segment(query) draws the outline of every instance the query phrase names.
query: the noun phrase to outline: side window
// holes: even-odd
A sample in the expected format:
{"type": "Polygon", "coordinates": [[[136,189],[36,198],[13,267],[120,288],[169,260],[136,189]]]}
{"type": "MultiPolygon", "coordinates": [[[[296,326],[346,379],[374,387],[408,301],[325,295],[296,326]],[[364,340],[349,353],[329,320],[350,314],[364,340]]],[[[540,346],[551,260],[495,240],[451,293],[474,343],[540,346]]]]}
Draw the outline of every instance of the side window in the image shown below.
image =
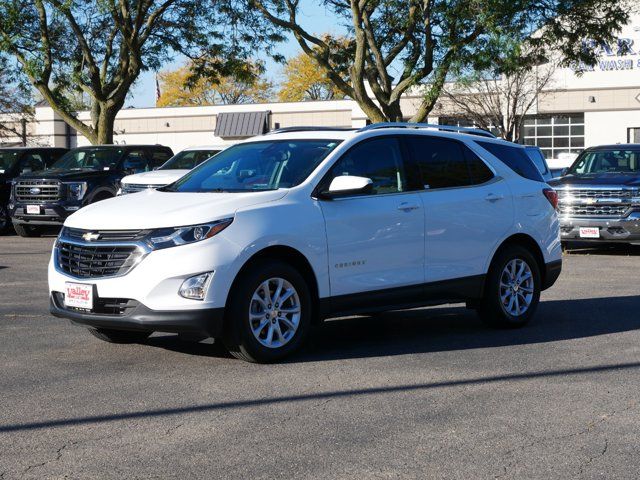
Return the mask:
{"type": "Polygon", "coordinates": [[[132,172],[139,173],[150,170],[148,163],[144,150],[132,150],[127,152],[123,161],[123,169],[128,172],[132,172]]]}
{"type": "Polygon", "coordinates": [[[478,182],[472,178],[463,147],[457,142],[445,139],[423,136],[409,136],[407,140],[408,149],[412,159],[418,166],[421,175],[424,188],[432,189],[468,186],[478,182]]]}
{"type": "Polygon", "coordinates": [[[373,181],[373,194],[384,194],[401,192],[407,190],[399,144],[397,138],[382,137],[357,144],[336,162],[326,179],[327,185],[336,177],[345,175],[350,176],[357,176],[369,178],[373,181]]]}
{"type": "Polygon", "coordinates": [[[172,153],[167,150],[153,150],[150,152],[151,162],[151,168],[156,168],[160,166],[165,163],[168,159],[172,157],[172,153]]]}
{"type": "Polygon", "coordinates": [[[489,181],[494,178],[494,174],[484,161],[479,158],[475,153],[465,146],[463,146],[467,160],[470,174],[473,185],[478,185],[489,181]]]}
{"type": "Polygon", "coordinates": [[[38,153],[29,153],[24,155],[20,162],[20,173],[22,174],[42,170],[46,167],[42,156],[38,153]]]}
{"type": "Polygon", "coordinates": [[[533,162],[527,155],[522,147],[499,143],[480,141],[475,142],[496,157],[504,163],[515,172],[521,176],[528,179],[541,182],[544,181],[538,169],[533,162]]]}

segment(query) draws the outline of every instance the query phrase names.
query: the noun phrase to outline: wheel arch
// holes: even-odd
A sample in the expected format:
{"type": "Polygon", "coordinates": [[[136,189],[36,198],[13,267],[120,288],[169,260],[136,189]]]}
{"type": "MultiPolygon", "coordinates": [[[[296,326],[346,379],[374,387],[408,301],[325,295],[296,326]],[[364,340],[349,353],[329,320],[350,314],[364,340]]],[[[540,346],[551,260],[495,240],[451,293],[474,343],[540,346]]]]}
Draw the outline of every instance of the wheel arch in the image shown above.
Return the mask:
{"type": "Polygon", "coordinates": [[[531,236],[525,233],[516,233],[503,241],[494,252],[488,267],[489,270],[493,264],[495,259],[499,253],[509,246],[514,245],[519,245],[529,250],[536,260],[541,277],[542,285],[544,285],[546,272],[544,255],[537,241],[531,236]]]}
{"type": "MultiPolygon", "coordinates": [[[[318,307],[319,303],[319,291],[318,280],[311,264],[304,254],[292,247],[283,245],[273,245],[260,250],[247,259],[236,275],[229,290],[229,293],[233,291],[235,286],[242,274],[254,265],[259,262],[266,259],[282,261],[291,265],[301,273],[307,282],[313,300],[316,307],[312,319],[313,323],[319,323],[318,307]]],[[[230,300],[230,293],[227,297],[225,304],[227,308],[230,300]]]]}
{"type": "Polygon", "coordinates": [[[87,204],[90,204],[100,200],[104,200],[110,198],[116,197],[116,193],[108,187],[99,187],[94,190],[87,198],[87,204]]]}

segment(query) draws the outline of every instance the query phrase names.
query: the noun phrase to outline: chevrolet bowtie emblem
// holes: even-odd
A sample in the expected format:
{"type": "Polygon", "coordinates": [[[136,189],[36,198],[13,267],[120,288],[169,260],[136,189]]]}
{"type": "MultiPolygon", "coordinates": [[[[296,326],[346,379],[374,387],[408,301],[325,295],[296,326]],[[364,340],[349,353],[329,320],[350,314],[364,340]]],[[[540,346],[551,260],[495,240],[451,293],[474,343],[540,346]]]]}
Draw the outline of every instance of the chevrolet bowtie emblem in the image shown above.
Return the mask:
{"type": "Polygon", "coordinates": [[[100,238],[100,233],[88,232],[82,235],[82,237],[85,241],[89,242],[97,240],[100,238]]]}

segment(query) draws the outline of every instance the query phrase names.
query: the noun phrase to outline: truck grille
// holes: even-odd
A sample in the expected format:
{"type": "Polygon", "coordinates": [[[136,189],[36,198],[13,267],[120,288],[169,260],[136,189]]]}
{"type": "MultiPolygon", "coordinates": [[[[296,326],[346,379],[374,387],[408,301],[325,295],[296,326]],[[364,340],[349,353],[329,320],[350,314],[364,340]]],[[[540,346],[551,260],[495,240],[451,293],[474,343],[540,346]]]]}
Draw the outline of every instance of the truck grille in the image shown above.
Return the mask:
{"type": "Polygon", "coordinates": [[[559,207],[559,211],[561,215],[576,216],[586,216],[609,217],[619,217],[624,215],[627,211],[629,207],[628,205],[561,205],[559,207]]]}
{"type": "Polygon", "coordinates": [[[129,272],[138,262],[144,254],[141,249],[133,245],[112,246],[102,245],[89,246],[71,243],[60,240],[58,243],[56,260],[60,269],[64,272],[78,278],[97,278],[123,275],[129,272]]]}
{"type": "Polygon", "coordinates": [[[565,190],[559,190],[559,196],[577,199],[629,199],[637,195],[637,192],[631,189],[569,189],[565,190]]]}
{"type": "Polygon", "coordinates": [[[146,190],[158,188],[162,185],[135,184],[123,184],[121,188],[121,194],[128,194],[135,193],[146,190]]]}
{"type": "Polygon", "coordinates": [[[58,202],[62,197],[61,183],[57,181],[43,180],[21,180],[16,183],[15,188],[15,198],[17,202],[24,203],[39,203],[58,202]]]}

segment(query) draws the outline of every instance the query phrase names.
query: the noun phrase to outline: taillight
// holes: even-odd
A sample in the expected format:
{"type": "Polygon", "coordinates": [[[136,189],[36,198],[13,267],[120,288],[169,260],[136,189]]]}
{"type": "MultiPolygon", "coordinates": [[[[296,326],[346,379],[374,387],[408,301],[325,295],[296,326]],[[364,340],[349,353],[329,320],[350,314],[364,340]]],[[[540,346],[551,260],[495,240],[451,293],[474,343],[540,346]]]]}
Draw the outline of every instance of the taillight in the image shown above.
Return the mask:
{"type": "Polygon", "coordinates": [[[549,188],[545,188],[544,190],[543,188],[543,193],[554,209],[557,209],[558,205],[558,193],[553,189],[549,188]]]}

